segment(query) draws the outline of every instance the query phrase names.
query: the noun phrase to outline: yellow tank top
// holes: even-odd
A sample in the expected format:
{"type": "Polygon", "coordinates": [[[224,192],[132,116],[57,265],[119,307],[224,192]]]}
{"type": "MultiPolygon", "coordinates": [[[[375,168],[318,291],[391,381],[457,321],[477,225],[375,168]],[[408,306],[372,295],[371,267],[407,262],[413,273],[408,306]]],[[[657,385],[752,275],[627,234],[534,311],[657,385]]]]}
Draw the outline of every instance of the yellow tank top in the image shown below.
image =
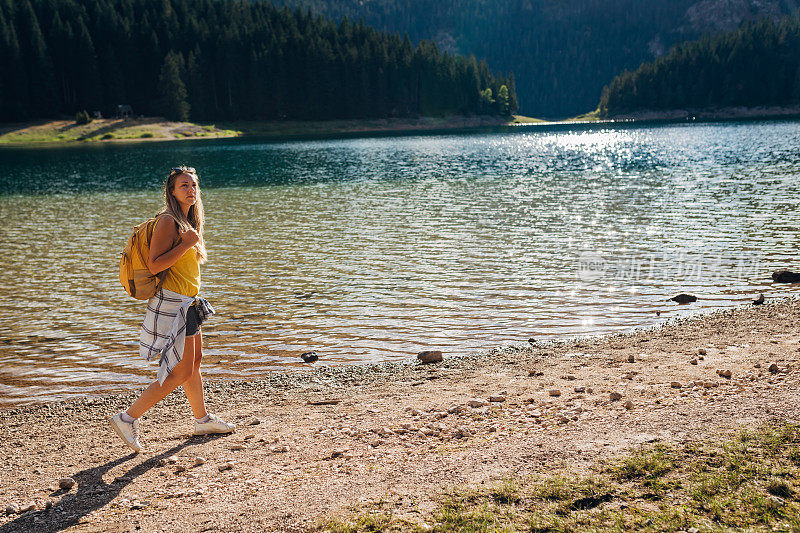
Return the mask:
{"type": "Polygon", "coordinates": [[[170,268],[161,288],[169,290],[188,297],[194,297],[198,295],[200,287],[200,270],[195,248],[193,247],[183,254],[174,265],[170,268]]]}

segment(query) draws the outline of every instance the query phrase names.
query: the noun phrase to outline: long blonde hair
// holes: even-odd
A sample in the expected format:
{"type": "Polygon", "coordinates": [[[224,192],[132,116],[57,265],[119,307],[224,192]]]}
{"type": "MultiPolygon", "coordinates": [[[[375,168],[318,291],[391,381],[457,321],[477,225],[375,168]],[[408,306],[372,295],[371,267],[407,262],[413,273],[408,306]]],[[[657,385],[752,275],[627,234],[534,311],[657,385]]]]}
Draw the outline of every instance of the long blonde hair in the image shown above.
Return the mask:
{"type": "Polygon", "coordinates": [[[195,169],[191,167],[179,166],[171,170],[164,184],[164,206],[159,215],[168,214],[178,221],[182,231],[186,231],[191,227],[197,232],[200,238],[198,242],[195,246],[197,253],[198,259],[201,264],[206,262],[207,254],[203,236],[204,220],[204,213],[199,184],[198,182],[196,201],[188,210],[188,215],[184,215],[183,210],[177,200],[172,193],[177,177],[183,174],[187,174],[192,176],[199,182],[195,169]]]}

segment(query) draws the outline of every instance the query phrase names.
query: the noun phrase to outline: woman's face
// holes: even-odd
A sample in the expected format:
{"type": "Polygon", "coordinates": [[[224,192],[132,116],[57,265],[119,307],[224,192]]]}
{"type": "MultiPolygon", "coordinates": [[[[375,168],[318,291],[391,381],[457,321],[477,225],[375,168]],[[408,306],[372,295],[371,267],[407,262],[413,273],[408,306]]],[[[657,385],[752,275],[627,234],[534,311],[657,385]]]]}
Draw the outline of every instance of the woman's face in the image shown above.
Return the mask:
{"type": "Polygon", "coordinates": [[[176,178],[172,189],[172,193],[175,198],[184,209],[187,209],[196,203],[199,193],[199,189],[196,177],[193,174],[183,173],[176,178]]]}

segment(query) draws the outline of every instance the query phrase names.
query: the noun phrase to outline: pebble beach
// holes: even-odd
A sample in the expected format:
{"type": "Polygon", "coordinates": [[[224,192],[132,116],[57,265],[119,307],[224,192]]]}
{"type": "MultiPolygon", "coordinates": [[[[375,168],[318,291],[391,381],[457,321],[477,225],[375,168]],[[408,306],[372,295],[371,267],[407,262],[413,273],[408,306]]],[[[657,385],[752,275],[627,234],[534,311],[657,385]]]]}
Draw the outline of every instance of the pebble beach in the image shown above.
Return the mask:
{"type": "Polygon", "coordinates": [[[180,388],[142,419],[144,453],[131,454],[109,428],[108,418],[131,403],[136,392],[0,411],[4,438],[0,440],[0,531],[321,531],[332,517],[346,518],[376,505],[387,506],[411,528],[422,527],[444,493],[453,486],[478,486],[511,476],[523,476],[558,470],[580,472],[596,462],[654,442],[681,443],[721,437],[772,421],[796,422],[800,356],[800,300],[789,298],[669,321],[661,326],[621,334],[501,347],[478,354],[445,353],[443,362],[428,364],[417,362],[318,368],[314,372],[272,374],[260,380],[206,382],[208,408],[238,426],[234,435],[191,437],[191,412],[180,388]]]}

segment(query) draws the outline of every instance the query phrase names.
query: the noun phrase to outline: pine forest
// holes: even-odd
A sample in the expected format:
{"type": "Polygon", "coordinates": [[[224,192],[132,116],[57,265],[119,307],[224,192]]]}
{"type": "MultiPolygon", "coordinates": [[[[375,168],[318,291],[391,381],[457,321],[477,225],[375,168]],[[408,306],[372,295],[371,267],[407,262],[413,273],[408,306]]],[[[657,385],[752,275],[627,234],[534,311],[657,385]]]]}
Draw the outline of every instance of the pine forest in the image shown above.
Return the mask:
{"type": "Polygon", "coordinates": [[[494,75],[485,61],[440,51],[431,41],[423,40],[415,44],[400,34],[381,32],[346,18],[337,21],[297,8],[236,0],[0,0],[0,121],[16,121],[72,115],[83,110],[112,115],[120,104],[130,105],[135,114],[164,116],[173,120],[217,120],[328,119],[476,114],[509,115],[518,108],[513,74],[494,75]]]}

